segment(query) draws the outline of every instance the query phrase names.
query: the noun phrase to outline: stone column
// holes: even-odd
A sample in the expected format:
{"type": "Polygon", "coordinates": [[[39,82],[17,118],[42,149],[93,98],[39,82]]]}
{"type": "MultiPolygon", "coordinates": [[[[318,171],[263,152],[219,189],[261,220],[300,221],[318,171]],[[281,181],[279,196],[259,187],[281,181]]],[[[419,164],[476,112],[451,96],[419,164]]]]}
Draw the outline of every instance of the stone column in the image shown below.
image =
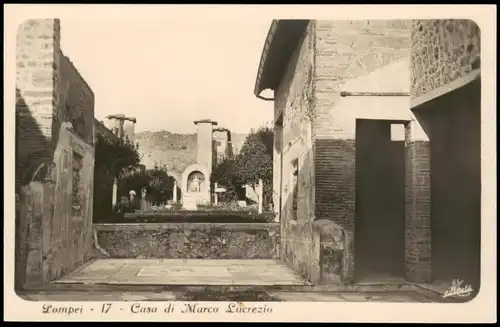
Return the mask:
{"type": "Polygon", "coordinates": [[[123,122],[123,130],[124,136],[128,137],[129,140],[131,144],[134,144],[135,140],[135,120],[128,120],[123,122]]]}
{"type": "Polygon", "coordinates": [[[144,187],[141,191],[141,208],[143,211],[147,209],[147,199],[146,201],[147,192],[145,188],[144,187]]]}
{"type": "Polygon", "coordinates": [[[217,193],[218,184],[216,183],[214,183],[214,203],[217,207],[218,203],[218,191],[217,193]]]}
{"type": "Polygon", "coordinates": [[[122,121],[116,118],[114,118],[114,129],[113,131],[115,135],[119,138],[121,138],[121,123],[122,121]]]}
{"type": "Polygon", "coordinates": [[[112,203],[113,209],[116,206],[117,202],[118,189],[117,180],[115,177],[113,183],[112,199],[112,203]]]}
{"type": "Polygon", "coordinates": [[[263,183],[262,179],[259,179],[258,186],[258,212],[259,214],[263,212],[263,183]]]}
{"type": "Polygon", "coordinates": [[[173,192],[173,203],[177,203],[177,196],[178,198],[177,191],[177,181],[174,181],[173,192]]]}

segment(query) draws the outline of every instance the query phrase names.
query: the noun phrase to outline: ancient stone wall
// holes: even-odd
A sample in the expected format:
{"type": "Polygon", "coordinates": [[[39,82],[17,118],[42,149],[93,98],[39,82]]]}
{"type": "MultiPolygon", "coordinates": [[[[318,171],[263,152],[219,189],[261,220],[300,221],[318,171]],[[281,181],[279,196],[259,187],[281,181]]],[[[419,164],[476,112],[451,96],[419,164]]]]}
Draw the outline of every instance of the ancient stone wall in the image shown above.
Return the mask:
{"type": "MultiPolygon", "coordinates": [[[[281,222],[282,226],[281,249],[281,257],[293,268],[308,279],[312,279],[315,271],[319,271],[312,266],[318,262],[313,259],[313,231],[314,209],[314,178],[311,131],[312,121],[310,113],[310,100],[312,91],[314,22],[311,22],[303,38],[299,43],[288,65],[281,83],[276,92],[275,112],[283,114],[283,127],[278,130],[278,137],[282,142],[274,146],[280,148],[281,156],[274,160],[274,166],[275,172],[281,172],[281,180],[275,180],[273,186],[275,194],[281,194],[281,222]]],[[[275,201],[275,205],[279,205],[279,201],[275,201]]]]}
{"type": "Polygon", "coordinates": [[[106,139],[114,139],[118,137],[108,128],[107,128],[105,124],[101,122],[96,119],[94,119],[94,131],[95,137],[98,135],[100,135],[104,137],[106,139]]]}
{"type": "Polygon", "coordinates": [[[53,280],[85,263],[90,257],[93,244],[92,233],[93,198],[94,172],[94,147],[83,139],[73,131],[64,127],[67,123],[63,123],[59,136],[59,140],[54,157],[58,173],[58,178],[55,185],[53,207],[53,216],[43,226],[42,234],[44,242],[42,243],[44,272],[43,282],[53,280]]]}
{"type": "Polygon", "coordinates": [[[470,20],[450,19],[434,20],[414,20],[411,31],[411,92],[413,97],[418,97],[447,84],[460,77],[464,76],[480,66],[480,30],[476,23],[470,20]]]}
{"type": "Polygon", "coordinates": [[[88,258],[92,244],[91,234],[94,150],[94,95],[88,86],[71,63],[63,54],[60,48],[60,28],[58,19],[35,19],[26,21],[20,25],[17,36],[17,50],[16,57],[17,65],[16,96],[17,131],[16,140],[16,181],[23,205],[21,217],[16,217],[16,238],[29,240],[20,255],[22,262],[18,268],[26,271],[24,280],[17,284],[47,282],[76,267],[88,258]]]}
{"type": "MultiPolygon", "coordinates": [[[[71,122],[74,130],[76,134],[89,144],[93,144],[94,114],[94,95],[92,91],[69,58],[60,51],[58,54],[60,68],[57,71],[57,122],[71,122]]],[[[57,130],[57,125],[53,125],[53,129],[57,130]]]]}
{"type": "Polygon", "coordinates": [[[280,231],[279,224],[258,223],[244,224],[186,223],[176,224],[172,223],[150,224],[95,224],[99,246],[109,253],[112,258],[153,258],[176,259],[279,259],[279,247],[280,231]]]}

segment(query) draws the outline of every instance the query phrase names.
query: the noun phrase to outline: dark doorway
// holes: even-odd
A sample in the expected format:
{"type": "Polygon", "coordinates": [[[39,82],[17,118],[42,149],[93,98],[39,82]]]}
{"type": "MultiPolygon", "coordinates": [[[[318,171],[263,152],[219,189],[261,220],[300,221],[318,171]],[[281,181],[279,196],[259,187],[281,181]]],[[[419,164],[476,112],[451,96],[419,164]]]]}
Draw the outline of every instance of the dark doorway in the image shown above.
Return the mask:
{"type": "Polygon", "coordinates": [[[399,122],[379,120],[357,120],[356,127],[356,209],[355,232],[355,276],[357,280],[400,278],[404,278],[405,218],[405,159],[404,122],[399,122]],[[394,138],[394,127],[399,127],[401,131],[398,138],[394,138]]]}
{"type": "Polygon", "coordinates": [[[435,101],[431,108],[426,109],[429,113],[424,115],[430,126],[431,162],[431,221],[432,277],[434,281],[441,281],[450,283],[453,279],[459,279],[463,281],[463,286],[470,283],[477,292],[479,287],[480,275],[481,182],[480,99],[480,84],[478,80],[435,101]]]}

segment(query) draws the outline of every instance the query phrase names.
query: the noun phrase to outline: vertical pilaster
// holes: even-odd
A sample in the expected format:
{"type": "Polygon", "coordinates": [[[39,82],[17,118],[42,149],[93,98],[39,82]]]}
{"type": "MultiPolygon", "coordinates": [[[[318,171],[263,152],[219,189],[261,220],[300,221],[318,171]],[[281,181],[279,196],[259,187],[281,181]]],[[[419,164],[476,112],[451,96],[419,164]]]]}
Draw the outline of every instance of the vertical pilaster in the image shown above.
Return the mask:
{"type": "Polygon", "coordinates": [[[406,197],[405,260],[406,274],[408,279],[415,282],[429,282],[431,277],[431,222],[430,211],[431,199],[430,176],[430,146],[428,138],[417,120],[414,120],[407,124],[406,129],[405,141],[406,145],[406,185],[405,189],[406,197]]]}

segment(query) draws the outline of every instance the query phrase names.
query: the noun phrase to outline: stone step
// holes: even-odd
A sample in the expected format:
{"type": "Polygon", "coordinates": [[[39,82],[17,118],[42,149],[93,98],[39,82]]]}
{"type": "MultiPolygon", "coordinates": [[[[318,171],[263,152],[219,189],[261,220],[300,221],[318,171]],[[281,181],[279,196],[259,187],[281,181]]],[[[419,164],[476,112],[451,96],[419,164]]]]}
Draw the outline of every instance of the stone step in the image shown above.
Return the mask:
{"type": "Polygon", "coordinates": [[[249,287],[186,287],[170,289],[163,287],[141,287],[137,289],[128,288],[119,290],[115,288],[111,289],[95,287],[51,290],[36,290],[17,292],[21,298],[33,301],[230,301],[248,302],[255,301],[273,302],[271,301],[329,302],[400,302],[443,303],[443,298],[421,293],[417,290],[412,289],[395,291],[379,290],[366,291],[361,290],[355,291],[326,291],[312,290],[305,287],[299,288],[276,289],[249,287]]]}
{"type": "Polygon", "coordinates": [[[278,292],[285,292],[346,293],[388,294],[411,293],[418,297],[434,302],[449,303],[463,302],[456,299],[443,298],[441,294],[421,287],[415,284],[407,283],[375,284],[337,285],[161,285],[117,284],[95,283],[91,284],[79,283],[58,284],[54,283],[45,284],[32,285],[25,289],[16,293],[21,294],[32,294],[48,292],[149,292],[202,293],[230,293],[241,292],[245,293],[278,292]]]}

